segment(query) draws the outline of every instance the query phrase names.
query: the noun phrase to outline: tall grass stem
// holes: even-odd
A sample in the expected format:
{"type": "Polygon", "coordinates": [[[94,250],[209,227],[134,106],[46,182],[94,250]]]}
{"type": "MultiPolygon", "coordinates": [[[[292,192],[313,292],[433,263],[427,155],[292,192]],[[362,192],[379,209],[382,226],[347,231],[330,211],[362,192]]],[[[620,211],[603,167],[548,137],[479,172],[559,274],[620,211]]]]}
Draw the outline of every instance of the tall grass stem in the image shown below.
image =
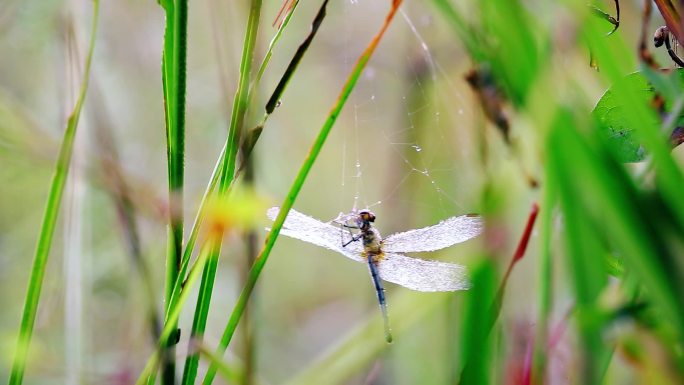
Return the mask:
{"type": "Polygon", "coordinates": [[[70,165],[74,141],[89,82],[92,59],[95,45],[99,14],[99,0],[93,0],[93,10],[90,40],[84,70],[80,91],[73,110],[68,119],[51,184],[38,240],[27,291],[17,344],[15,348],[13,362],[9,381],[11,385],[21,384],[23,380],[29,347],[33,334],[33,330],[43,282],[56,222],[60,207],[65,184],[70,165]]]}

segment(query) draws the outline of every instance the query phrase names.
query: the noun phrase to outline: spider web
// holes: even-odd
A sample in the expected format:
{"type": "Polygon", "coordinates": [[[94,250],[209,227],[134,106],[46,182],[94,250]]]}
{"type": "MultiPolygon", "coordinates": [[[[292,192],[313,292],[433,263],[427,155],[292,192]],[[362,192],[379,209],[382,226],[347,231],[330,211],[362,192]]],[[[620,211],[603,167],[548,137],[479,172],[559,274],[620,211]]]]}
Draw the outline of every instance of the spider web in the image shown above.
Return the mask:
{"type": "MultiPolygon", "coordinates": [[[[438,211],[444,218],[469,211],[458,196],[466,180],[459,169],[464,155],[459,135],[452,126],[465,112],[465,99],[453,85],[456,74],[445,73],[438,59],[431,49],[433,36],[437,33],[432,24],[431,14],[419,8],[413,10],[404,5],[395,19],[390,34],[386,35],[358,83],[343,113],[345,127],[338,131],[341,144],[339,211],[345,213],[365,208],[382,211],[398,209],[438,211]]],[[[346,23],[344,55],[345,67],[350,69],[355,63],[359,43],[368,39],[362,26],[366,21],[358,12],[369,12],[370,3],[366,1],[352,0],[342,7],[346,23]]]]}

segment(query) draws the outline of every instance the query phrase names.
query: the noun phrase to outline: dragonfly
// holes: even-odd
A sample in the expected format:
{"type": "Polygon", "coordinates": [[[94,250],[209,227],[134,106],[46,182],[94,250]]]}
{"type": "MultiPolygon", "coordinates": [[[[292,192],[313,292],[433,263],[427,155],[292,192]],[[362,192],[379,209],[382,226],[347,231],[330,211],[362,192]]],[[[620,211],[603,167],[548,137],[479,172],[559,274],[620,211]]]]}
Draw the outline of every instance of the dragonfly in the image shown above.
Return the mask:
{"type": "MultiPolygon", "coordinates": [[[[332,221],[324,222],[291,209],[280,232],[280,234],[335,251],[350,259],[367,264],[375,289],[384,324],[385,339],[390,344],[392,340],[384,288],[381,280],[394,283],[416,291],[429,292],[439,292],[465,290],[471,287],[465,266],[457,264],[409,257],[402,253],[436,251],[474,238],[482,232],[484,224],[480,216],[472,214],[451,217],[431,226],[393,234],[383,238],[374,226],[375,214],[368,210],[342,214],[332,221]],[[343,238],[346,233],[348,239],[343,238]]],[[[276,220],[280,207],[271,207],[266,214],[272,220],[276,220]]]]}

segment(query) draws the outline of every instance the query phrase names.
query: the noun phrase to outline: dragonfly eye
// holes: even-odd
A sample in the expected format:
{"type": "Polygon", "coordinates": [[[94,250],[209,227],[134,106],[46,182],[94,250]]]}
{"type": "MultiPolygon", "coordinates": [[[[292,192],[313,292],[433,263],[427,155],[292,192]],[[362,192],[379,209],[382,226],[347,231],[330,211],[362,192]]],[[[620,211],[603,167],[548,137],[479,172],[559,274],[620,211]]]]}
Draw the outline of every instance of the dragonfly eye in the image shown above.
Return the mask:
{"type": "Polygon", "coordinates": [[[365,222],[374,222],[375,220],[375,214],[368,210],[363,210],[359,212],[359,217],[365,222]]]}

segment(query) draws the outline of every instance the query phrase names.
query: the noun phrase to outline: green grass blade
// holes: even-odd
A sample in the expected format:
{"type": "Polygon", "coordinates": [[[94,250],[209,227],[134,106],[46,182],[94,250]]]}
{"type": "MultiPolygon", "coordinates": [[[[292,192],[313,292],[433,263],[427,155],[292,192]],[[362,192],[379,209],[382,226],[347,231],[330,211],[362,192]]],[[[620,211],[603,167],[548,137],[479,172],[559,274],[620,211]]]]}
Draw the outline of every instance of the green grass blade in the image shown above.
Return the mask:
{"type": "Polygon", "coordinates": [[[601,372],[598,366],[606,351],[601,336],[601,326],[600,311],[597,301],[608,279],[602,262],[597,258],[605,254],[604,248],[591,225],[582,216],[586,209],[577,201],[572,179],[562,168],[568,166],[565,162],[584,155],[579,153],[587,150],[568,137],[573,136],[575,128],[572,122],[572,117],[566,112],[559,114],[554,128],[550,136],[548,149],[556,149],[563,131],[568,142],[562,142],[569,152],[558,151],[566,157],[560,158],[551,153],[549,165],[558,178],[561,205],[563,209],[565,226],[567,231],[566,244],[567,253],[566,260],[569,273],[575,287],[576,307],[576,314],[583,347],[582,354],[582,384],[600,384],[601,372]]]}
{"type": "MultiPolygon", "coordinates": [[[[242,158],[241,163],[237,170],[239,173],[244,168],[255,145],[258,140],[269,117],[277,106],[290,80],[296,71],[299,64],[307,51],[326,15],[326,8],[329,0],[324,0],[319,10],[312,23],[310,32],[306,39],[301,43],[268,101],[265,107],[265,112],[261,121],[253,128],[247,132],[242,142],[242,158]]],[[[259,80],[270,51],[271,47],[269,47],[269,52],[264,60],[257,76],[255,83],[259,80]]],[[[291,11],[287,16],[279,33],[280,33],[289,20],[298,2],[296,2],[291,11]]]]}
{"type": "Polygon", "coordinates": [[[266,105],[266,114],[271,114],[279,101],[282,94],[305,54],[316,35],[326,15],[326,8],[329,0],[324,0],[312,24],[310,33],[298,48],[271,96],[266,105]]]}
{"type": "Polygon", "coordinates": [[[452,28],[476,64],[491,71],[495,76],[496,85],[504,89],[508,98],[517,106],[522,105],[532,84],[540,71],[545,53],[538,45],[539,37],[543,37],[545,32],[539,31],[535,20],[522,3],[516,0],[498,0],[483,2],[477,8],[478,21],[469,23],[448,0],[432,0],[436,7],[452,28]]]}
{"type": "Polygon", "coordinates": [[[216,241],[210,239],[201,251],[197,260],[190,270],[186,281],[184,287],[179,296],[175,307],[171,309],[163,329],[161,333],[158,348],[148,360],[136,383],[140,385],[147,383],[149,378],[153,374],[156,367],[159,363],[159,355],[161,350],[168,345],[169,339],[175,333],[178,320],[183,306],[187,301],[190,295],[191,289],[199,279],[210,254],[211,248],[216,241]]]}
{"type": "Polygon", "coordinates": [[[506,95],[513,104],[519,106],[524,104],[531,86],[539,74],[544,62],[545,52],[538,46],[549,33],[540,29],[537,24],[537,20],[533,18],[524,4],[518,0],[494,0],[481,3],[480,12],[481,34],[487,34],[486,62],[479,64],[491,66],[492,73],[496,75],[496,84],[505,90],[506,95]]]}
{"type": "MultiPolygon", "coordinates": [[[[199,230],[204,218],[204,209],[208,198],[214,191],[220,176],[220,169],[225,160],[226,150],[228,142],[223,148],[210,178],[210,181],[203,196],[184,251],[179,276],[174,287],[171,303],[173,307],[173,298],[177,297],[180,290],[180,284],[184,278],[187,271],[188,263],[194,248],[199,230]]],[[[273,39],[270,42],[269,47],[265,56],[261,63],[256,77],[250,88],[249,97],[253,97],[255,89],[258,85],[269,62],[273,51],[283,32],[286,28],[299,2],[297,1],[288,13],[273,39]]],[[[253,147],[255,140],[251,144],[250,149],[253,147]]],[[[228,189],[232,186],[232,182],[228,189]]],[[[261,126],[263,127],[264,121],[261,126]]]]}
{"type": "Polygon", "coordinates": [[[221,361],[221,359],[208,350],[204,345],[200,345],[197,350],[198,350],[201,356],[211,363],[217,366],[219,372],[224,378],[228,383],[236,384],[240,384],[244,383],[244,370],[239,370],[232,367],[221,361]]]}
{"type": "MultiPolygon", "coordinates": [[[[255,92],[268,65],[272,56],[273,51],[283,32],[286,28],[300,1],[296,0],[282,22],[276,34],[272,39],[270,43],[265,56],[260,65],[255,79],[250,88],[249,95],[250,101],[254,99],[255,92]]],[[[240,166],[237,168],[235,177],[242,171],[251,154],[253,148],[257,141],[270,114],[271,113],[265,113],[260,123],[251,129],[245,134],[241,145],[242,157],[240,166]]]]}
{"type": "Polygon", "coordinates": [[[540,239],[541,247],[539,261],[539,283],[540,281],[538,304],[539,302],[539,310],[535,340],[535,348],[532,379],[536,383],[545,383],[546,377],[546,367],[547,357],[546,357],[549,328],[548,324],[552,308],[553,290],[553,262],[552,258],[553,216],[553,211],[556,203],[555,188],[556,183],[548,167],[543,185],[543,200],[541,205],[540,222],[540,239]]]}
{"type": "MultiPolygon", "coordinates": [[[[572,125],[559,124],[550,134],[547,146],[550,158],[549,167],[557,176],[561,202],[567,223],[569,256],[572,260],[571,273],[575,283],[579,314],[579,326],[584,340],[587,357],[584,383],[599,383],[603,374],[601,363],[609,353],[601,343],[600,328],[609,321],[602,315],[596,299],[606,279],[605,254],[605,246],[598,245],[602,235],[624,260],[626,272],[633,275],[644,288],[643,296],[652,302],[655,310],[679,330],[684,326],[681,294],[681,280],[677,279],[678,272],[672,268],[674,257],[661,228],[663,217],[636,188],[621,165],[611,158],[609,151],[602,142],[593,142],[579,134],[572,125]],[[583,170],[578,175],[574,170],[583,170]]],[[[570,121],[566,114],[558,120],[570,121]]],[[[675,337],[682,339],[681,333],[675,337]]]]}
{"type": "MultiPolygon", "coordinates": [[[[261,11],[262,0],[252,0],[244,40],[240,69],[240,76],[236,96],[234,100],[229,131],[226,146],[226,155],[223,159],[220,175],[219,192],[220,197],[226,196],[234,178],[235,163],[242,135],[242,131],[245,114],[249,103],[249,83],[261,11]]],[[[191,334],[191,338],[201,338],[206,326],[218,261],[220,256],[221,242],[217,241],[212,247],[210,253],[210,262],[204,270],[202,277],[202,284],[195,311],[191,334]]],[[[198,352],[189,352],[185,362],[183,374],[183,384],[194,384],[196,375],[199,357],[198,352]]]]}
{"type": "Polygon", "coordinates": [[[205,265],[200,286],[198,300],[196,305],[189,343],[188,354],[185,361],[182,380],[182,384],[193,384],[196,378],[199,360],[199,356],[198,352],[193,351],[192,346],[197,343],[196,341],[201,339],[205,330],[211,299],[214,282],[218,265],[218,262],[222,244],[218,243],[211,249],[208,263],[205,265]]]}
{"type": "MultiPolygon", "coordinates": [[[[297,176],[294,181],[268,236],[265,244],[258,256],[249,274],[248,280],[239,297],[223,333],[216,355],[221,357],[229,344],[260,274],[274,245],[286,217],[301,189],[326,140],[328,135],[367,63],[392,20],[402,0],[395,0],[380,30],[359,58],[348,78],[336,102],[331,110],[297,176]]],[[[216,373],[216,366],[211,364],[204,379],[203,384],[211,384],[216,373]]]]}
{"type": "MultiPolygon", "coordinates": [[[[236,101],[243,97],[247,98],[247,102],[234,105],[230,131],[232,135],[228,140],[221,155],[219,163],[229,166],[235,162],[225,158],[225,150],[229,145],[235,155],[237,151],[237,143],[241,141],[242,122],[250,102],[254,96],[254,92],[271,58],[273,49],[289,22],[298,3],[297,1],[287,15],[270,44],[267,52],[259,68],[257,75],[248,92],[244,95],[245,86],[249,78],[251,58],[253,55],[254,43],[258,26],[260,4],[256,7],[251,8],[243,54],[243,65],[241,69],[240,87],[237,93],[236,101]],[[236,107],[244,105],[241,111],[236,107]]],[[[203,334],[206,324],[214,281],[220,252],[220,244],[217,244],[203,274],[201,287],[192,327],[190,344],[197,343],[193,339],[203,334]]],[[[182,383],[187,384],[193,383],[196,377],[199,360],[199,355],[191,352],[186,359],[182,383]]],[[[237,175],[232,178],[221,178],[222,183],[220,189],[224,195],[230,190],[237,175]]],[[[216,168],[202,204],[214,187],[219,175],[216,168]]],[[[189,243],[183,261],[186,268],[195,240],[191,238],[192,243],[189,243]]],[[[250,149],[243,154],[243,162],[249,157],[252,148],[258,137],[250,141],[250,149]]],[[[193,230],[193,235],[201,220],[203,207],[201,207],[193,230]]],[[[181,268],[181,278],[185,269],[181,268]]],[[[236,173],[241,172],[242,166],[236,173]]],[[[265,124],[265,117],[261,127],[265,124]]]]}
{"type": "MultiPolygon", "coordinates": [[[[213,193],[220,177],[220,170],[225,160],[226,150],[228,142],[223,148],[214,168],[208,185],[203,196],[188,239],[184,250],[179,277],[176,281],[170,303],[172,308],[174,305],[174,300],[178,295],[180,291],[180,286],[187,272],[189,261],[195,246],[198,233],[205,214],[204,210],[209,196],[213,193]]],[[[250,99],[254,97],[254,92],[260,81],[272,55],[273,50],[287,26],[299,2],[297,1],[287,15],[270,44],[266,54],[259,68],[257,75],[250,88],[249,95],[250,99]]],[[[249,148],[253,147],[255,140],[254,140],[249,148]]],[[[239,173],[240,169],[236,171],[239,173]]],[[[263,127],[264,121],[261,126],[263,127]]]]}
{"type": "MultiPolygon", "coordinates": [[[[264,72],[270,61],[273,51],[283,32],[286,28],[300,1],[296,0],[287,14],[280,26],[276,34],[271,41],[268,48],[265,56],[260,65],[255,79],[250,88],[249,95],[250,101],[254,99],[256,89],[259,85],[264,72]]],[[[242,152],[241,163],[237,168],[235,178],[236,178],[244,168],[259,137],[270,115],[266,112],[262,118],[261,122],[247,132],[242,139],[240,151],[242,152]]]]}
{"type": "Polygon", "coordinates": [[[74,108],[68,120],[51,185],[41,227],[28,286],[17,344],[15,349],[9,384],[22,384],[28,351],[31,340],[44,277],[57,217],[70,164],[73,146],[77,128],[88,86],[93,53],[95,44],[99,13],[99,0],[94,0],[91,33],[89,45],[80,91],[74,108]]]}
{"type": "MultiPolygon", "coordinates": [[[[663,249],[668,243],[662,230],[654,231],[663,224],[663,218],[653,218],[654,210],[646,209],[648,203],[642,193],[638,192],[621,167],[616,167],[613,162],[605,162],[605,158],[599,160],[604,167],[593,166],[594,159],[585,160],[586,164],[592,166],[591,173],[603,172],[594,178],[603,181],[596,186],[603,188],[595,192],[607,206],[606,214],[613,214],[613,231],[625,245],[623,250],[626,267],[630,265],[636,275],[659,303],[667,316],[680,330],[684,330],[684,308],[681,293],[681,279],[671,277],[678,272],[671,266],[677,266],[670,251],[663,249]]],[[[624,116],[630,127],[635,127],[637,136],[651,154],[657,191],[667,209],[667,215],[673,218],[680,229],[684,227],[684,201],[680,198],[684,179],[681,170],[672,157],[669,147],[669,134],[661,132],[655,113],[634,90],[624,86],[620,80],[629,70],[630,60],[622,60],[630,57],[630,51],[619,34],[611,36],[611,43],[593,36],[599,28],[596,20],[591,19],[585,24],[587,41],[596,52],[602,75],[614,84],[614,94],[620,105],[624,106],[624,116]]]]}
{"type": "Polygon", "coordinates": [[[490,334],[490,327],[492,316],[492,307],[484,304],[491,304],[495,301],[496,287],[495,271],[491,259],[480,262],[478,266],[472,268],[473,289],[468,292],[465,307],[463,324],[461,330],[461,357],[465,364],[460,376],[459,384],[463,385],[472,384],[491,384],[490,378],[492,361],[491,357],[492,349],[492,338],[490,334]]]}
{"type": "MultiPolygon", "coordinates": [[[[162,68],[162,78],[164,89],[164,98],[166,119],[168,162],[169,189],[174,193],[183,189],[184,167],[185,109],[187,38],[187,0],[182,0],[165,2],[166,22],[162,68]]],[[[176,216],[171,219],[182,219],[182,213],[175,213],[171,212],[176,216]]],[[[177,203],[182,203],[182,199],[176,198],[177,203]]]]}
{"type": "Polygon", "coordinates": [[[199,207],[184,251],[180,270],[173,288],[172,294],[169,301],[169,305],[166,310],[165,318],[167,317],[171,309],[175,308],[178,297],[180,294],[183,281],[185,280],[190,261],[200,228],[206,215],[206,206],[210,196],[212,195],[218,182],[220,167],[224,160],[226,151],[226,147],[224,146],[217,160],[208,184],[206,188],[199,207]]]}
{"type": "Polygon", "coordinates": [[[240,75],[236,95],[233,102],[229,132],[227,143],[227,155],[222,165],[219,192],[222,196],[226,193],[234,178],[234,174],[238,150],[242,135],[244,119],[249,100],[249,79],[251,71],[255,45],[259,22],[262,0],[252,0],[250,3],[250,9],[244,41],[240,67],[240,75]]]}
{"type": "MultiPolygon", "coordinates": [[[[167,309],[170,304],[175,284],[182,262],[183,228],[183,192],[184,178],[185,110],[187,38],[187,15],[188,9],[187,0],[177,0],[161,3],[166,12],[166,21],[162,67],[162,76],[166,123],[168,184],[169,198],[169,227],[165,287],[165,301],[167,309]]],[[[175,365],[173,345],[163,352],[162,383],[171,385],[175,383],[175,365]]]]}
{"type": "Polygon", "coordinates": [[[449,24],[454,30],[460,41],[463,44],[470,55],[476,62],[480,62],[484,61],[486,57],[483,51],[484,47],[478,40],[478,36],[452,4],[449,0],[433,0],[433,3],[438,10],[442,17],[444,17],[449,24]]]}
{"type": "Polygon", "coordinates": [[[589,22],[585,23],[585,32],[587,41],[594,51],[601,69],[601,73],[608,81],[614,85],[614,94],[620,105],[624,106],[624,117],[629,126],[635,128],[639,141],[644,144],[648,151],[652,156],[652,161],[655,168],[656,182],[665,200],[672,209],[680,227],[684,227],[684,201],[681,197],[681,190],[684,183],[684,175],[670,153],[668,137],[663,134],[655,123],[659,121],[655,116],[655,111],[651,109],[635,91],[624,86],[620,80],[633,69],[632,52],[621,38],[619,34],[611,36],[610,42],[603,38],[598,38],[600,27],[595,24],[600,21],[590,18],[589,22]]]}
{"type": "Polygon", "coordinates": [[[299,0],[296,0],[292,7],[287,14],[279,28],[269,44],[269,46],[263,60],[262,61],[257,72],[255,79],[251,86],[249,91],[250,97],[253,97],[256,88],[260,82],[264,72],[269,63],[272,56],[273,51],[281,36],[283,32],[287,27],[291,18],[293,15],[299,3],[299,0]]]}
{"type": "MultiPolygon", "coordinates": [[[[325,17],[328,0],[324,0],[319,10],[312,23],[310,33],[298,48],[294,55],[266,105],[264,115],[258,124],[247,132],[242,142],[242,158],[241,163],[237,170],[238,173],[244,168],[254,146],[258,140],[269,117],[277,106],[282,95],[308,49],[325,17]]],[[[272,42],[266,57],[260,68],[255,82],[252,87],[252,90],[260,79],[265,66],[270,57],[272,45],[280,35],[276,35],[272,42]]],[[[278,32],[280,34],[282,30],[287,24],[299,1],[297,1],[290,12],[287,16],[278,32]]]]}
{"type": "Polygon", "coordinates": [[[162,63],[162,80],[164,96],[166,137],[167,137],[167,160],[169,203],[169,241],[167,254],[166,297],[167,308],[181,260],[183,234],[182,195],[184,172],[183,162],[184,158],[185,84],[186,41],[187,27],[187,3],[183,0],[176,1],[170,1],[163,3],[166,14],[166,22],[162,63]]]}

